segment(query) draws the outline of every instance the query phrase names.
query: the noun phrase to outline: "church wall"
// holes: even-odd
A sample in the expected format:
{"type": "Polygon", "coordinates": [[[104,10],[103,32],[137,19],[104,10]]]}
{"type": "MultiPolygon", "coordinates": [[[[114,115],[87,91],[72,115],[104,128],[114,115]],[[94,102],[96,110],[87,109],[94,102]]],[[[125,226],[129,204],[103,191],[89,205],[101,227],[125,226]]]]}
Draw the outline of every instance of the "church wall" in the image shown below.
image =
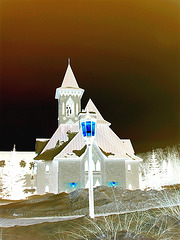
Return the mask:
{"type": "Polygon", "coordinates": [[[126,161],[122,160],[105,159],[104,164],[104,181],[103,185],[110,187],[114,186],[121,187],[125,188],[126,186],[126,181],[125,166],[125,162],[126,161]]]}
{"type": "MultiPolygon", "coordinates": [[[[99,152],[96,146],[93,145],[92,153],[93,165],[93,186],[102,185],[102,184],[104,181],[104,173],[103,175],[104,169],[104,160],[102,156],[99,152]]],[[[83,155],[82,164],[82,168],[81,170],[83,174],[82,175],[82,186],[83,188],[87,188],[88,174],[88,155],[87,150],[84,156],[83,155]]]]}
{"type": "Polygon", "coordinates": [[[126,188],[131,190],[132,189],[138,189],[139,187],[139,162],[137,161],[130,161],[126,160],[126,188]]]}
{"type": "Polygon", "coordinates": [[[77,159],[76,160],[70,159],[67,159],[63,160],[59,160],[59,179],[58,177],[59,186],[58,191],[61,192],[70,192],[76,189],[81,188],[82,188],[81,177],[82,177],[81,166],[81,160],[77,159]]]}
{"type": "Polygon", "coordinates": [[[58,163],[54,161],[38,161],[37,164],[37,173],[36,178],[37,194],[43,194],[47,192],[56,193],[58,193],[58,163]]]}

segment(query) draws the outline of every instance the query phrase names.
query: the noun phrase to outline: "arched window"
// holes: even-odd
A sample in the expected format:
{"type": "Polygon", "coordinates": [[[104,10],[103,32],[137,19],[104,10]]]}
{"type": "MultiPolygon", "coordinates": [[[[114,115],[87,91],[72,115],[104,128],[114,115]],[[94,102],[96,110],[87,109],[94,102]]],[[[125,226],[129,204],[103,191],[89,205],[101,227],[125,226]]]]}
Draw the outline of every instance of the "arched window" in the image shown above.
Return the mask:
{"type": "Polygon", "coordinates": [[[49,167],[50,166],[46,165],[46,171],[45,169],[46,173],[49,173],[49,167]]]}
{"type": "Polygon", "coordinates": [[[49,193],[49,186],[47,184],[45,187],[45,193],[49,193]]]}
{"type": "MultiPolygon", "coordinates": [[[[86,159],[85,164],[85,171],[88,171],[88,161],[86,159]]],[[[95,165],[93,160],[92,163],[92,170],[95,171],[97,171],[95,169],[95,165]]]]}
{"type": "Polygon", "coordinates": [[[85,188],[89,188],[89,180],[87,180],[85,187],[85,188]]]}
{"type": "Polygon", "coordinates": [[[128,172],[132,171],[131,170],[131,165],[129,164],[128,163],[127,168],[128,172]]]}
{"type": "Polygon", "coordinates": [[[101,171],[101,167],[99,159],[96,164],[96,171],[101,171]]]}
{"type": "Polygon", "coordinates": [[[100,186],[100,184],[98,180],[97,180],[94,186],[95,187],[100,186]]]}
{"type": "Polygon", "coordinates": [[[74,102],[70,96],[68,100],[66,103],[66,116],[73,116],[74,114],[74,102]]]}
{"type": "Polygon", "coordinates": [[[88,161],[86,159],[85,164],[85,171],[88,171],[88,161]]]}
{"type": "Polygon", "coordinates": [[[92,163],[92,170],[95,171],[95,164],[93,160],[92,163]]]}

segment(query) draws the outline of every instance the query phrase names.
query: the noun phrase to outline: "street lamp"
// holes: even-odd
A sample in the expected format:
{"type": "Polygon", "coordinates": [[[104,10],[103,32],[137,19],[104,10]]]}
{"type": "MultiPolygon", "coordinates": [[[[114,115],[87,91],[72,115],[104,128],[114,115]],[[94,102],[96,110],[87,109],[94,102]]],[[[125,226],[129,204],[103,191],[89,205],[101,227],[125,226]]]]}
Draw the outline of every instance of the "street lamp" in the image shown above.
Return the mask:
{"type": "Polygon", "coordinates": [[[88,154],[88,171],[89,189],[89,216],[92,218],[94,218],[94,204],[93,185],[93,170],[92,149],[92,145],[95,137],[96,129],[96,113],[94,112],[81,112],[79,115],[80,127],[82,130],[82,134],[85,141],[86,146],[87,144],[88,154]]]}

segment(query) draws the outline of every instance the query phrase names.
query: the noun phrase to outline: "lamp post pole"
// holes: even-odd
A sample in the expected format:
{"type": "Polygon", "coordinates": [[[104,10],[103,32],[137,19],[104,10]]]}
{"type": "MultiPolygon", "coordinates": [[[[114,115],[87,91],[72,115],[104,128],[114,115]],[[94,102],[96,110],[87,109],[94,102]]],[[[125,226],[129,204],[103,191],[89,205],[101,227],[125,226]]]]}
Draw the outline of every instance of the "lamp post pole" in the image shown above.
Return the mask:
{"type": "Polygon", "coordinates": [[[89,187],[89,216],[92,218],[94,218],[94,201],[93,186],[93,170],[92,168],[93,164],[92,155],[92,143],[88,143],[90,144],[87,144],[88,152],[88,171],[89,187]]]}
{"type": "Polygon", "coordinates": [[[80,126],[82,130],[83,137],[87,146],[88,154],[88,173],[89,191],[89,216],[92,218],[94,218],[94,203],[93,184],[93,168],[92,151],[92,147],[93,141],[95,137],[96,127],[96,114],[93,112],[82,112],[79,114],[80,126]]]}

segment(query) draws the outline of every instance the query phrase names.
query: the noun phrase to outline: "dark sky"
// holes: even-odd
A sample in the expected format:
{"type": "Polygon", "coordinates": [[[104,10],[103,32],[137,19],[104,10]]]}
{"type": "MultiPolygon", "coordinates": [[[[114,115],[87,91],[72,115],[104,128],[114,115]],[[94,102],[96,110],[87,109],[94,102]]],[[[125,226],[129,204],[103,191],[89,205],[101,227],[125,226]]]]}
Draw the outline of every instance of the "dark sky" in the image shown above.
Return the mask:
{"type": "Polygon", "coordinates": [[[180,111],[179,99],[180,89],[179,85],[180,79],[180,0],[96,0],[83,1],[69,0],[64,1],[44,0],[1,0],[1,28],[0,50],[1,58],[0,101],[0,150],[11,150],[15,142],[18,150],[34,150],[36,137],[51,137],[57,127],[57,100],[54,99],[55,89],[61,85],[67,66],[67,58],[71,57],[71,65],[79,85],[85,92],[81,102],[83,109],[90,97],[104,118],[111,123],[111,127],[120,138],[130,138],[137,153],[161,147],[171,146],[179,143],[180,111]]]}

